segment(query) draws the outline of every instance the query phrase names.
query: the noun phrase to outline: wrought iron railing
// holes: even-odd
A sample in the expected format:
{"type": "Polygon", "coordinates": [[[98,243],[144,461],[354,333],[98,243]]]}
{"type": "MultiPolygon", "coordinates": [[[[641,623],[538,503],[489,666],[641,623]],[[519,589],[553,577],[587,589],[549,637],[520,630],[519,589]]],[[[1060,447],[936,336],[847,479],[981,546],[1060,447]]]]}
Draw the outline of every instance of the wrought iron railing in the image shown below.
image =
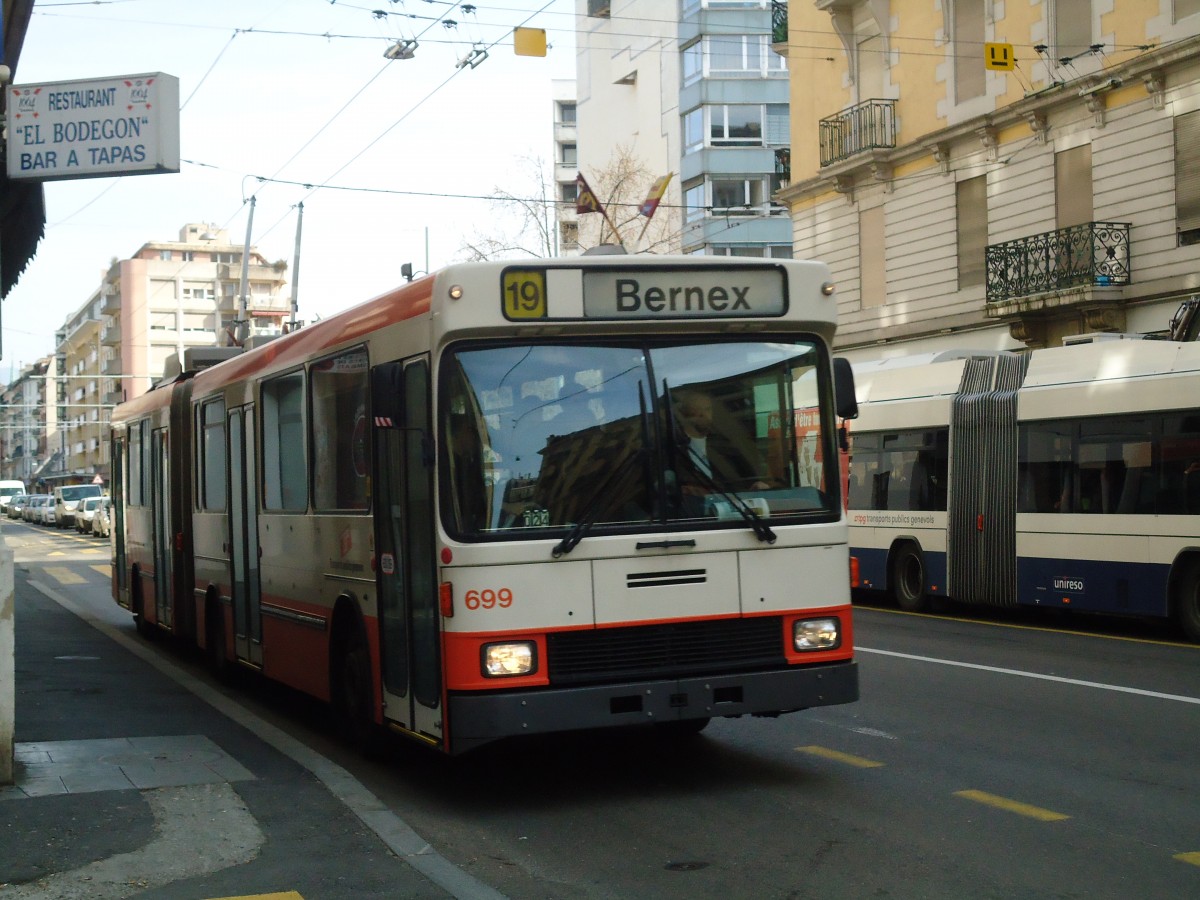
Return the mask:
{"type": "Polygon", "coordinates": [[[848,158],[869,149],[896,147],[895,100],[870,99],[819,121],[820,165],[824,167],[848,158]]]}
{"type": "Polygon", "coordinates": [[[1121,286],[1130,284],[1129,223],[1109,223],[1092,222],[992,245],[986,246],[987,302],[993,303],[1071,287],[1098,286],[1121,286]]]}
{"type": "Polygon", "coordinates": [[[772,28],[772,43],[779,44],[786,44],[788,40],[788,9],[787,0],[771,0],[772,28]]]}

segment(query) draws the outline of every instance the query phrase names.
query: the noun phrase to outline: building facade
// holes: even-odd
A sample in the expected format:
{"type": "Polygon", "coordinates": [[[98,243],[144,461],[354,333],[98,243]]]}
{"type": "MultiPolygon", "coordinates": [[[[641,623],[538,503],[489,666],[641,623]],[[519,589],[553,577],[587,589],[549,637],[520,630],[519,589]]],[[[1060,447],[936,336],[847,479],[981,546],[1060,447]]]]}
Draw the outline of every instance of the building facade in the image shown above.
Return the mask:
{"type": "Polygon", "coordinates": [[[58,470],[55,474],[62,480],[87,481],[99,475],[104,482],[109,480],[108,424],[112,397],[106,397],[101,338],[101,296],[98,289],[65,323],[56,336],[58,377],[56,385],[57,415],[59,423],[58,470]]]}
{"type": "Polygon", "coordinates": [[[162,375],[169,357],[182,359],[187,348],[231,345],[248,337],[279,333],[291,313],[290,298],[284,293],[286,262],[269,263],[252,247],[246,267],[247,289],[244,304],[242,295],[243,245],[232,243],[227,232],[204,223],[184,225],[176,242],[147,242],[130,258],[113,261],[102,279],[100,338],[104,377],[100,391],[107,401],[119,402],[142,394],[162,375]]]}
{"type": "MultiPolygon", "coordinates": [[[[651,229],[635,217],[642,197],[635,195],[609,214],[641,231],[632,250],[768,257],[791,257],[791,228],[784,206],[772,198],[788,179],[789,144],[788,73],[784,57],[772,51],[772,11],[768,0],[610,0],[577,0],[582,25],[578,39],[579,156],[582,170],[590,174],[617,171],[632,161],[642,194],[655,178],[674,172],[651,229]]],[[[593,184],[602,201],[605,193],[593,184]]]]}
{"type": "Polygon", "coordinates": [[[32,490],[44,470],[52,467],[55,461],[58,433],[57,408],[54,403],[57,380],[56,357],[46,357],[24,368],[0,393],[0,478],[22,480],[32,490]]]}
{"type": "Polygon", "coordinates": [[[578,255],[580,251],[576,203],[578,195],[577,183],[578,165],[577,105],[574,79],[554,79],[552,83],[553,142],[555,208],[554,223],[557,256],[578,255]]]}
{"type": "Polygon", "coordinates": [[[1037,0],[1015,3],[998,0],[810,0],[773,4],[792,78],[792,182],[776,196],[790,207],[795,254],[828,261],[839,286],[839,345],[854,359],[960,346],[987,349],[1052,346],[1073,335],[1096,332],[1163,332],[1181,301],[1200,289],[1200,4],[1197,0],[1037,0]]]}

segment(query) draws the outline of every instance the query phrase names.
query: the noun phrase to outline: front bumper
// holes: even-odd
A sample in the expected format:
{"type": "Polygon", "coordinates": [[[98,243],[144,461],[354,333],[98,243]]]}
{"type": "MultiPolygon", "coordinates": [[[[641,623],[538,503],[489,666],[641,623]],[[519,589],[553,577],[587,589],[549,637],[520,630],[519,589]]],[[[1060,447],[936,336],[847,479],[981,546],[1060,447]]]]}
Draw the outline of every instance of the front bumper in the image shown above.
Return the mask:
{"type": "Polygon", "coordinates": [[[853,702],[859,698],[857,665],[854,660],[806,667],[796,666],[781,670],[667,680],[505,692],[451,693],[448,699],[451,752],[458,753],[498,739],[518,735],[717,717],[752,715],[774,715],[808,708],[853,702]]]}

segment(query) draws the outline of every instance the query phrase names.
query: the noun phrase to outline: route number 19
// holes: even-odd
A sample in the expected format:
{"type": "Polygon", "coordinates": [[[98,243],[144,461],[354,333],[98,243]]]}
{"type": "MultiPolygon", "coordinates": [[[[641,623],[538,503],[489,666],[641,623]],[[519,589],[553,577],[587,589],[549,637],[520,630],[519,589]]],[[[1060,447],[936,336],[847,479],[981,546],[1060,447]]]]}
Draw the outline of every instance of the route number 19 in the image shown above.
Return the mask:
{"type": "Polygon", "coordinates": [[[544,271],[508,270],[503,274],[503,304],[506,317],[512,319],[534,319],[547,317],[547,304],[544,271]]]}

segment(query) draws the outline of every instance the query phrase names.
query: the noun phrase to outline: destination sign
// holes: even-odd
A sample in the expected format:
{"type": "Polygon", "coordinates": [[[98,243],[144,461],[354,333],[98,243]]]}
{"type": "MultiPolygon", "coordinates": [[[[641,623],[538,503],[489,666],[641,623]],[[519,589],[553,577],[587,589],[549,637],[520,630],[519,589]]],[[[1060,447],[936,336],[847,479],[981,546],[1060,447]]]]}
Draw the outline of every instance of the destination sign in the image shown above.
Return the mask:
{"type": "Polygon", "coordinates": [[[736,268],[699,267],[647,270],[627,269],[615,270],[583,270],[583,309],[586,318],[633,319],[742,318],[783,315],[787,310],[786,281],[783,269],[770,267],[736,268]]]}
{"type": "Polygon", "coordinates": [[[163,72],[85,81],[8,86],[7,172],[10,179],[51,180],[180,171],[178,79],[163,72]]]}

